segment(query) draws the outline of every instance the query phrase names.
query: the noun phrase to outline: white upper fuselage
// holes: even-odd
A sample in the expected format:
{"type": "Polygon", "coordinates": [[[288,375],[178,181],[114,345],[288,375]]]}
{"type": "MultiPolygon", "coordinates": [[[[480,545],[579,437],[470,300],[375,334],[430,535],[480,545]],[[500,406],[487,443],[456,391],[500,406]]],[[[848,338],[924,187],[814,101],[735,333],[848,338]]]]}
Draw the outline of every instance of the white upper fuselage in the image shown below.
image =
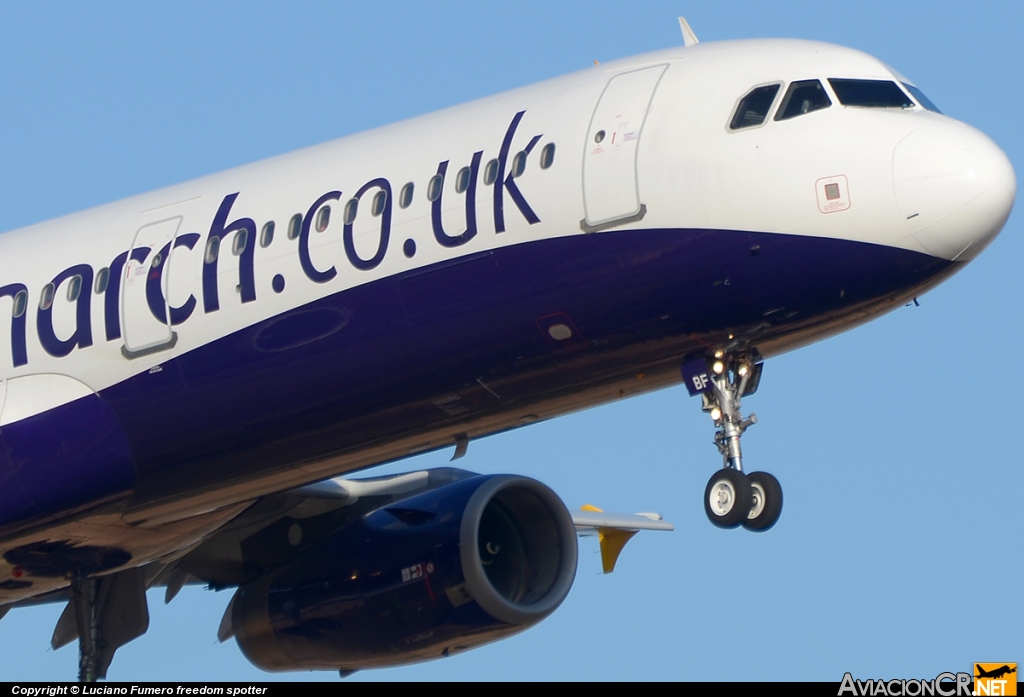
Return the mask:
{"type": "MultiPolygon", "coordinates": [[[[731,133],[727,125],[739,98],[756,85],[818,78],[843,77],[905,80],[877,59],[852,49],[804,40],[723,41],[665,50],[599,65],[584,71],[22,229],[0,235],[0,280],[28,287],[28,364],[12,370],[9,342],[0,342],[0,377],[45,373],[72,375],[96,391],[245,326],[353,286],[462,255],[548,237],[584,234],[579,223],[585,216],[581,168],[594,106],[612,76],[652,66],[667,66],[650,103],[636,160],[637,183],[646,218],[618,227],[726,229],[792,233],[881,244],[958,260],[972,259],[1003,226],[1015,193],[1013,174],[1005,155],[987,138],[967,125],[928,110],[843,107],[832,94],[832,108],[731,133]],[[178,235],[194,231],[202,236],[193,249],[177,247],[170,262],[169,301],[173,308],[195,296],[200,306],[176,331],[180,338],[174,348],[128,362],[120,352],[122,342],[103,340],[104,306],[97,294],[90,308],[94,345],[59,358],[47,354],[32,331],[42,289],[63,269],[86,263],[96,272],[130,247],[139,228],[181,216],[178,235]],[[455,193],[455,172],[481,150],[484,163],[496,156],[511,116],[526,111],[509,154],[520,151],[535,133],[543,135],[518,186],[542,222],[532,226],[506,201],[506,233],[496,236],[491,207],[493,186],[476,187],[480,234],[466,244],[449,250],[432,241],[427,184],[441,160],[450,160],[444,195],[446,228],[459,231],[465,227],[464,196],[455,193]],[[229,217],[277,222],[273,244],[255,249],[256,302],[238,302],[238,258],[224,253],[219,262],[219,312],[202,312],[203,258],[211,223],[224,197],[239,192],[229,217]],[[390,248],[375,270],[356,270],[346,261],[341,232],[341,207],[361,185],[381,176],[389,180],[394,197],[407,181],[416,186],[409,208],[393,207],[390,248]],[[322,285],[303,277],[295,241],[285,237],[288,220],[326,191],[342,191],[327,231],[310,235],[311,259],[318,269],[337,267],[337,276],[322,285]],[[821,210],[815,188],[817,181],[840,176],[848,181],[849,208],[829,215],[821,210]],[[546,172],[536,165],[541,145],[556,144],[555,164],[546,172]],[[415,239],[418,253],[411,260],[401,253],[404,240],[415,239]],[[287,280],[287,291],[277,295],[270,286],[278,273],[287,280]]],[[[362,258],[371,258],[378,245],[379,225],[364,203],[355,223],[355,245],[362,258]]],[[[63,287],[56,289],[52,318],[57,337],[69,337],[76,331],[74,308],[63,287]]],[[[11,297],[0,300],[9,321],[11,297]]]]}

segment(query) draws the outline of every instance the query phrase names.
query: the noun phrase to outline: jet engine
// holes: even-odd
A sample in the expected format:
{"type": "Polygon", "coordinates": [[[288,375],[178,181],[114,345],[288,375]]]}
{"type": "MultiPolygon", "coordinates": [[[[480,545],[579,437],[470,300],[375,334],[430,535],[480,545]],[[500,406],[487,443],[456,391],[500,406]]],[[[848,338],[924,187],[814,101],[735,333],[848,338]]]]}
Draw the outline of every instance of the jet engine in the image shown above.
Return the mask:
{"type": "Polygon", "coordinates": [[[232,629],[243,652],[254,664],[266,670],[333,669],[343,671],[398,665],[441,657],[512,635],[541,621],[561,604],[573,584],[577,563],[576,531],[570,514],[555,492],[533,479],[508,475],[477,475],[385,505],[343,525],[284,564],[239,587],[230,607],[232,629]]]}

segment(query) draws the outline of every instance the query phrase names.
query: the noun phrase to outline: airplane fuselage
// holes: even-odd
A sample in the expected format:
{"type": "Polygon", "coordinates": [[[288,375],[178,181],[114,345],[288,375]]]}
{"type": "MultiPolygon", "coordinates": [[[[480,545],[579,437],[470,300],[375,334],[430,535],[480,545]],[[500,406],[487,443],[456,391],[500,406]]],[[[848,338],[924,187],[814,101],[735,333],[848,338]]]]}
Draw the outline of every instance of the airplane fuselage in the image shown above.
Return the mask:
{"type": "Polygon", "coordinates": [[[767,357],[833,335],[904,304],[953,273],[982,250],[1007,220],[1015,188],[1006,157],[985,135],[916,103],[902,109],[843,106],[828,78],[906,82],[877,60],[846,48],[799,41],[742,41],[667,50],[621,61],[204,178],[0,236],[0,581],[0,604],[59,588],[82,565],[100,573],[165,557],[189,546],[260,496],[678,383],[680,363],[718,346],[749,346],[767,357]],[[773,114],[789,83],[820,80],[831,106],[745,128],[729,126],[741,98],[757,86],[779,84],[773,114]]]}

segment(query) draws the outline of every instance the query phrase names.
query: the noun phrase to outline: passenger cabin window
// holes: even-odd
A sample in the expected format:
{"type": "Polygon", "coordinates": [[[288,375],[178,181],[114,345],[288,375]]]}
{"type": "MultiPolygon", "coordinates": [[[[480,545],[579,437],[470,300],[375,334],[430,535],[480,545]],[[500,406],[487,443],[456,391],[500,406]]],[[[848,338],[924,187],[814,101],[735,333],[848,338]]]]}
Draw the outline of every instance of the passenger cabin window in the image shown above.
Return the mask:
{"type": "Polygon", "coordinates": [[[371,216],[378,217],[384,212],[387,201],[387,191],[381,190],[374,195],[371,205],[371,216]]]}
{"type": "Polygon", "coordinates": [[[541,150],[540,165],[541,169],[547,170],[553,164],[555,153],[555,143],[549,143],[541,150]]]}
{"type": "Polygon", "coordinates": [[[69,281],[67,291],[67,298],[69,302],[73,302],[77,301],[81,293],[83,278],[79,275],[74,275],[69,281]]]}
{"type": "Polygon", "coordinates": [[[293,215],[289,222],[287,237],[291,240],[295,240],[300,236],[302,223],[302,214],[296,213],[298,214],[293,215]]]}
{"type": "Polygon", "coordinates": [[[436,174],[428,181],[427,190],[427,199],[432,202],[437,200],[441,197],[443,182],[443,176],[440,174],[436,174]]]}
{"type": "Polygon", "coordinates": [[[24,315],[27,308],[28,294],[25,290],[21,290],[14,296],[13,303],[12,314],[14,318],[18,318],[24,315]]]}
{"type": "Polygon", "coordinates": [[[103,267],[96,273],[94,290],[97,295],[103,294],[106,290],[109,282],[109,267],[103,267]]]}
{"type": "Polygon", "coordinates": [[[352,198],[345,205],[343,213],[343,221],[345,225],[352,225],[356,217],[358,210],[358,199],[352,198]]]}
{"type": "Polygon", "coordinates": [[[819,80],[804,80],[791,83],[784,97],[774,120],[779,121],[789,119],[831,106],[831,101],[819,80]]]}
{"type": "Polygon", "coordinates": [[[414,184],[411,181],[402,187],[399,197],[399,207],[403,209],[407,208],[412,203],[414,191],[414,184]]]}
{"type": "Polygon", "coordinates": [[[52,305],[54,297],[55,289],[54,285],[50,283],[43,288],[40,298],[40,309],[44,311],[49,309],[52,305]]]}
{"type": "Polygon", "coordinates": [[[484,178],[483,178],[485,185],[491,185],[496,181],[498,173],[499,165],[498,159],[491,159],[485,166],[484,174],[484,178]]]}
{"type": "Polygon", "coordinates": [[[209,238],[207,243],[204,257],[207,264],[211,264],[217,260],[219,255],[220,237],[214,236],[209,238]]]}
{"type": "Polygon", "coordinates": [[[470,167],[467,166],[460,169],[456,177],[455,187],[456,193],[464,193],[469,187],[472,172],[470,167]]]}
{"type": "Polygon", "coordinates": [[[316,228],[317,232],[324,232],[327,228],[329,224],[331,211],[330,206],[325,205],[320,210],[317,216],[316,223],[316,228]]]}
{"type": "Polygon", "coordinates": [[[895,82],[884,80],[850,79],[829,78],[829,83],[842,105],[872,108],[895,108],[908,109],[914,106],[913,101],[903,92],[895,82]]]}
{"type": "Polygon", "coordinates": [[[240,256],[245,250],[247,245],[248,239],[247,240],[248,235],[247,230],[243,229],[235,232],[232,248],[232,252],[234,256],[240,256]]]}
{"type": "Polygon", "coordinates": [[[754,88],[740,100],[729,126],[730,130],[737,130],[762,125],[766,119],[777,94],[781,86],[780,84],[774,84],[754,88]]]}
{"type": "Polygon", "coordinates": [[[907,83],[903,83],[904,86],[917,101],[921,106],[928,110],[938,113],[942,113],[932,101],[918,88],[907,83]]]}
{"type": "Polygon", "coordinates": [[[520,151],[513,159],[511,169],[511,173],[512,177],[517,178],[521,176],[525,173],[527,161],[527,153],[524,151],[520,151]]]}
{"type": "Polygon", "coordinates": [[[260,236],[260,246],[263,248],[269,247],[273,240],[275,229],[275,225],[274,221],[268,221],[262,228],[260,236]]]}

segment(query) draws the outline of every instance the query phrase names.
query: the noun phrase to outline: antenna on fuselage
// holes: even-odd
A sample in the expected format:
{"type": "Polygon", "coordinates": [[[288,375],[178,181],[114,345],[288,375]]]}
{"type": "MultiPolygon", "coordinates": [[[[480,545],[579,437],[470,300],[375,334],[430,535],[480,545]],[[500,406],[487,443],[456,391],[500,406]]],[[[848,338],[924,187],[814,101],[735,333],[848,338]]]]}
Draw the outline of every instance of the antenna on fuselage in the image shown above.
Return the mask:
{"type": "Polygon", "coordinates": [[[699,43],[699,41],[692,29],[685,18],[681,16],[678,19],[684,42],[684,46],[688,48],[693,46],[699,43]]]}

